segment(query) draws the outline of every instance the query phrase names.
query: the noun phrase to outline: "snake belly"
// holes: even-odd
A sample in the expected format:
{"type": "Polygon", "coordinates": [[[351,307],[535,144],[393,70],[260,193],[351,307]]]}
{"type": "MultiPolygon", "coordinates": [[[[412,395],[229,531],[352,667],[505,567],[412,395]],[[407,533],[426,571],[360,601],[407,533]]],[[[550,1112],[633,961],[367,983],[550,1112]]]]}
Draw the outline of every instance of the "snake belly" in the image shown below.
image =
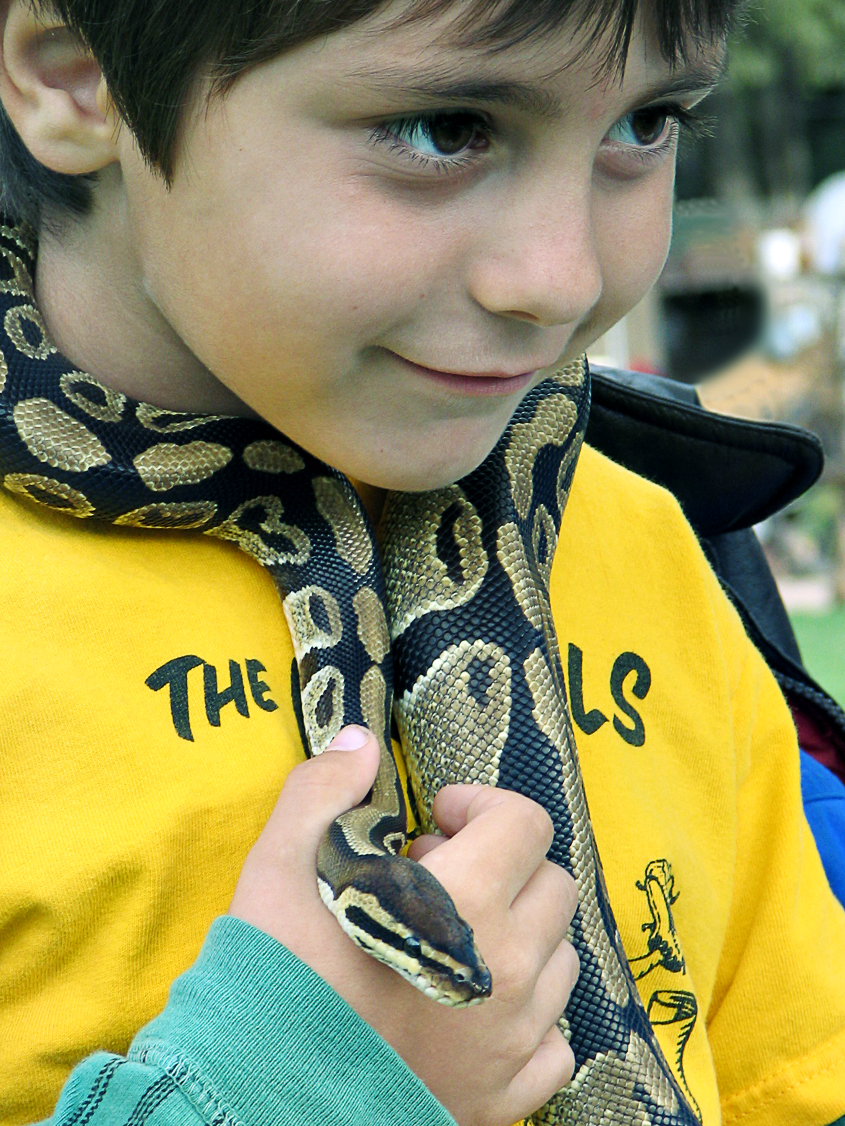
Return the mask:
{"type": "Polygon", "coordinates": [[[560,525],[589,410],[589,371],[584,358],[547,379],[522,402],[502,440],[481,467],[456,485],[425,495],[390,495],[380,529],[393,646],[396,714],[423,828],[432,832],[431,802],[443,784],[478,781],[515,790],[540,803],[552,817],[555,838],[548,857],[568,870],[577,882],[580,900],[569,935],[581,960],[580,976],[560,1025],[574,1052],[577,1070],[571,1083],[533,1118],[537,1126],[691,1126],[698,1122],[661,1051],[636,988],[613,916],[591,826],[570,719],[548,592],[549,579],[560,525]]]}

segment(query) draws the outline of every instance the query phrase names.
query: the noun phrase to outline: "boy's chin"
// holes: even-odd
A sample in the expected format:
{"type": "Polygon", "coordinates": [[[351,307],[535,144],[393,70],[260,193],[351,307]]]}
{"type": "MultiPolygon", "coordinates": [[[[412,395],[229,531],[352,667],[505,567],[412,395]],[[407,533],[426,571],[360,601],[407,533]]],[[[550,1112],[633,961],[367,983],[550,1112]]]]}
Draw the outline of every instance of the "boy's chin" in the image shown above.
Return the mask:
{"type": "Polygon", "coordinates": [[[380,465],[377,473],[368,472],[361,477],[351,474],[355,478],[372,487],[397,492],[427,492],[450,486],[473,472],[485,459],[490,451],[486,450],[474,458],[460,457],[440,459],[435,462],[410,464],[380,465]]]}

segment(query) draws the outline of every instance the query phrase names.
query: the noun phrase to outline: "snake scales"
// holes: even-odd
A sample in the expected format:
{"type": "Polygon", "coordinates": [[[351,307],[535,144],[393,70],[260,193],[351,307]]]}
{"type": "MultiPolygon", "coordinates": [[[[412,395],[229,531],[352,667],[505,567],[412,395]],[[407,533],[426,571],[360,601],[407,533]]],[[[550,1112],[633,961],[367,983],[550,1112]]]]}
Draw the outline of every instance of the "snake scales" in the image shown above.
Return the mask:
{"type": "Polygon", "coordinates": [[[299,711],[308,753],[321,753],[345,723],[364,723],[379,738],[383,760],[370,797],[333,823],[317,857],[320,891],[348,934],[427,993],[451,1004],[474,1003],[490,993],[490,975],[447,894],[425,870],[398,854],[405,843],[406,809],[391,750],[391,714],[394,707],[423,824],[431,829],[431,800],[447,781],[477,781],[518,790],[546,806],[556,829],[550,857],[573,873],[579,886],[579,906],[570,932],[581,961],[580,979],[560,1023],[574,1050],[578,1070],[572,1083],[533,1118],[538,1125],[691,1126],[697,1122],[661,1053],[636,990],[611,911],[591,828],[567,708],[547,588],[560,523],[587,420],[590,372],[580,360],[541,383],[521,404],[500,443],[481,467],[458,484],[428,494],[390,495],[380,530],[381,556],[356,492],[346,479],[262,424],[247,419],[179,414],[132,401],[73,368],[51,345],[33,299],[34,243],[26,231],[5,226],[0,229],[0,346],[0,474],[6,489],[73,517],[155,529],[190,530],[230,540],[268,569],[277,584],[293,639],[299,678],[299,711]]]}

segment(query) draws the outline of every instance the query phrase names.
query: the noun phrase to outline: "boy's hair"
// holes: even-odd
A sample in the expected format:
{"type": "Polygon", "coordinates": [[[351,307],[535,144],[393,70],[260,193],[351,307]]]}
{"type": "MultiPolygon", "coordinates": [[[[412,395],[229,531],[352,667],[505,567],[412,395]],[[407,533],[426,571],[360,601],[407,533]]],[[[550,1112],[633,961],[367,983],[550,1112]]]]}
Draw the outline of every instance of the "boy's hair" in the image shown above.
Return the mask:
{"type": "MultiPolygon", "coordinates": [[[[377,12],[388,0],[30,0],[34,9],[52,12],[66,22],[90,50],[103,71],[113,104],[134,135],[145,160],[169,182],[173,174],[179,123],[200,76],[211,74],[213,93],[224,93],[244,71],[295,46],[340,29],[377,12]]],[[[572,17],[579,27],[591,28],[590,45],[609,33],[611,44],[604,61],[608,70],[622,70],[641,0],[470,0],[464,26],[468,42],[483,43],[493,52],[556,28],[572,17]]],[[[39,227],[44,212],[84,215],[92,206],[91,176],[68,176],[48,170],[31,156],[0,106],[0,203],[7,215],[39,227]]],[[[690,50],[728,33],[744,0],[642,0],[652,10],[661,52],[670,64],[686,58],[690,50]]],[[[423,18],[452,7],[456,0],[414,0],[403,19],[423,18]]]]}

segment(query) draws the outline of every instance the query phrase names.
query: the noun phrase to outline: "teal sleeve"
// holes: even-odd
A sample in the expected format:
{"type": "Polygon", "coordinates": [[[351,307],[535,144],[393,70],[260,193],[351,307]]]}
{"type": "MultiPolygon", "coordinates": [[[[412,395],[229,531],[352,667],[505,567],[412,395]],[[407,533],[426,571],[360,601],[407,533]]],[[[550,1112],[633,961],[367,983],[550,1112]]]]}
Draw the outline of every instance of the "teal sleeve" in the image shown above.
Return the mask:
{"type": "Polygon", "coordinates": [[[220,918],[212,926],[196,964],[174,982],[166,1009],[137,1035],[126,1057],[97,1053],[76,1067],[62,1093],[50,1126],[101,1126],[128,1123],[150,1126],[386,1126],[456,1126],[451,1117],[397,1055],[319,976],[272,938],[238,919],[220,918]]]}

